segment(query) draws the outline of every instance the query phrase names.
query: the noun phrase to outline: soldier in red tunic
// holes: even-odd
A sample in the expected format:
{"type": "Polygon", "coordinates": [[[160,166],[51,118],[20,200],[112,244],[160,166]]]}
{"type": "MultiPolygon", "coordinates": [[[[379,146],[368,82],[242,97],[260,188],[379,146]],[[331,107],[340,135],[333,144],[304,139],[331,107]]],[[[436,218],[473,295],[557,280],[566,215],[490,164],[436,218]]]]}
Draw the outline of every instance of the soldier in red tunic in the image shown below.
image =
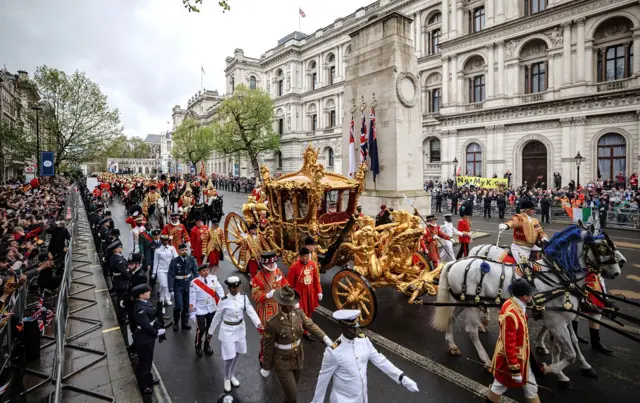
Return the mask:
{"type": "Polygon", "coordinates": [[[427,223],[424,235],[421,240],[421,246],[424,253],[426,254],[431,266],[431,270],[437,269],[440,257],[438,237],[446,240],[450,240],[450,237],[442,231],[436,222],[436,217],[433,215],[428,215],[426,219],[427,223]]]}
{"type": "Polygon", "coordinates": [[[96,186],[93,191],[92,194],[96,199],[99,199],[102,193],[99,187],[97,186],[96,186]]]}
{"type": "Polygon", "coordinates": [[[502,395],[510,388],[523,388],[525,397],[527,403],[539,403],[538,389],[534,375],[531,368],[530,357],[530,346],[528,328],[528,318],[526,314],[527,303],[531,302],[535,289],[524,279],[519,279],[514,281],[511,286],[512,297],[503,304],[498,318],[500,331],[491,366],[491,371],[495,377],[487,395],[487,402],[499,402],[502,395]]]}
{"type": "Polygon", "coordinates": [[[175,213],[171,213],[171,222],[164,227],[162,231],[162,235],[169,235],[171,240],[172,245],[179,251],[179,246],[183,243],[190,244],[190,239],[189,234],[185,226],[181,224],[179,218],[181,214],[175,213]]]}
{"type": "Polygon", "coordinates": [[[195,257],[199,266],[203,265],[203,260],[206,259],[205,253],[208,246],[209,240],[209,230],[208,226],[204,224],[203,217],[197,216],[195,220],[196,224],[192,229],[190,234],[191,246],[191,255],[195,257]]]}
{"type": "MultiPolygon", "coordinates": [[[[256,303],[256,310],[260,319],[261,323],[266,323],[280,311],[277,301],[273,298],[275,291],[288,284],[287,280],[276,264],[277,258],[276,253],[271,251],[261,253],[261,260],[262,270],[251,278],[252,297],[256,303]]],[[[259,358],[260,364],[262,367],[263,360],[264,334],[261,338],[259,358]]]]}
{"type": "Polygon", "coordinates": [[[214,217],[212,220],[212,224],[209,233],[209,242],[207,246],[208,258],[209,266],[213,268],[212,270],[212,274],[217,274],[218,265],[220,261],[224,259],[223,249],[225,244],[225,239],[223,230],[218,226],[219,222],[217,218],[214,217]]]}
{"type": "Polygon", "coordinates": [[[462,256],[467,257],[469,253],[469,246],[471,241],[471,237],[467,234],[471,232],[471,222],[467,213],[462,211],[462,219],[458,222],[457,229],[458,231],[464,234],[459,236],[460,249],[459,250],[456,259],[460,259],[462,256]]]}
{"type": "MultiPolygon", "coordinates": [[[[289,285],[299,294],[300,298],[299,302],[301,310],[310,318],[323,297],[321,284],[316,265],[311,259],[311,251],[306,247],[302,247],[299,252],[299,259],[290,266],[287,278],[289,285]]],[[[305,328],[303,335],[308,341],[314,341],[313,337],[305,328]]]]}
{"type": "MultiPolygon", "coordinates": [[[[601,315],[597,312],[596,308],[603,309],[608,305],[603,301],[604,297],[598,296],[593,293],[588,291],[588,299],[590,303],[584,303],[580,306],[582,311],[589,314],[594,320],[601,320],[601,315]]],[[[613,351],[601,343],[599,328],[599,324],[591,321],[589,321],[589,329],[591,345],[593,350],[608,355],[612,355],[613,351]]],[[[585,279],[585,285],[590,288],[601,293],[606,293],[604,281],[600,274],[591,270],[585,279]]],[[[578,316],[572,323],[572,325],[575,333],[578,334],[578,316]]],[[[578,336],[579,342],[587,344],[588,341],[578,336]]]]}

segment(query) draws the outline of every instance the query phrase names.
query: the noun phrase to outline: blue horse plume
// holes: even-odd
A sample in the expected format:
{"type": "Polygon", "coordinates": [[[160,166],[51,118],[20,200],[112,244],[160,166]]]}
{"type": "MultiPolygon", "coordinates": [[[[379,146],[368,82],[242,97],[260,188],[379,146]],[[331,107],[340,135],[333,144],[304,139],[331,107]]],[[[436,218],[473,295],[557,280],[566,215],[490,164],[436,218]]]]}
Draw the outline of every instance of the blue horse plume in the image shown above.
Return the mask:
{"type": "MultiPolygon", "coordinates": [[[[571,225],[560,232],[555,233],[550,240],[548,245],[544,248],[544,254],[563,269],[572,274],[583,272],[584,268],[580,267],[577,245],[582,239],[582,234],[583,230],[577,225],[571,225]]],[[[600,234],[595,236],[588,231],[583,243],[586,245],[592,244],[595,240],[604,238],[604,235],[600,234]]]]}

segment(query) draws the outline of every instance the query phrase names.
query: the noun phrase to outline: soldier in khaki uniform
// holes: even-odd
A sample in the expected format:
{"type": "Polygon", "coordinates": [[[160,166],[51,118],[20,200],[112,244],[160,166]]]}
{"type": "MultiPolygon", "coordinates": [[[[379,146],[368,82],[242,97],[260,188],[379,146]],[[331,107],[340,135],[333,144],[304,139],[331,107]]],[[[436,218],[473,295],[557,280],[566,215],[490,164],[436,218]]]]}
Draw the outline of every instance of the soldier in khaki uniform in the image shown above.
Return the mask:
{"type": "Polygon", "coordinates": [[[265,331],[264,350],[264,360],[263,367],[260,371],[263,376],[267,377],[273,368],[276,372],[277,376],[285,395],[285,403],[297,403],[297,384],[299,380],[304,359],[303,348],[301,342],[304,330],[311,332],[314,336],[322,340],[328,347],[333,343],[324,332],[296,306],[299,300],[298,294],[288,284],[275,292],[274,299],[278,302],[280,309],[277,315],[268,321],[265,331]]]}

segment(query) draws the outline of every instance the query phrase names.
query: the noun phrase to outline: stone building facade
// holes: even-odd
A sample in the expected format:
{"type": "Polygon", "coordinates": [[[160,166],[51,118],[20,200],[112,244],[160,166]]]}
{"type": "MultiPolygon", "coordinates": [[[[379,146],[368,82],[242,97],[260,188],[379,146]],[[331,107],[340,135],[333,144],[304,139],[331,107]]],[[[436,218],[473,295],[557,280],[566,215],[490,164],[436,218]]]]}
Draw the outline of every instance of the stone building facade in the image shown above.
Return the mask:
{"type": "MultiPolygon", "coordinates": [[[[511,170],[515,185],[542,176],[547,184],[555,171],[562,173],[563,184],[576,177],[576,154],[582,155],[580,178],[583,182],[599,176],[607,178],[622,172],[627,176],[639,170],[640,150],[640,4],[633,0],[379,0],[309,35],[295,32],[280,40],[277,45],[257,58],[249,57],[239,48],[226,61],[226,92],[230,94],[238,83],[267,89],[275,100],[274,129],[282,135],[280,151],[262,158],[273,172],[299,169],[303,149],[309,142],[320,149],[324,164],[332,171],[340,172],[348,151],[342,148],[343,121],[349,118],[353,100],[344,99],[343,85],[351,51],[351,33],[373,19],[395,10],[412,18],[411,34],[417,63],[416,76],[422,120],[424,179],[447,179],[455,175],[500,176],[511,170]]],[[[216,96],[206,90],[192,99],[187,110],[174,109],[174,118],[189,112],[206,117],[215,112],[216,96]]],[[[209,163],[212,172],[231,172],[228,164],[244,164],[222,156],[214,156],[209,163]]],[[[379,122],[378,137],[386,135],[379,122]]],[[[356,116],[356,133],[360,125],[356,116]]]]}

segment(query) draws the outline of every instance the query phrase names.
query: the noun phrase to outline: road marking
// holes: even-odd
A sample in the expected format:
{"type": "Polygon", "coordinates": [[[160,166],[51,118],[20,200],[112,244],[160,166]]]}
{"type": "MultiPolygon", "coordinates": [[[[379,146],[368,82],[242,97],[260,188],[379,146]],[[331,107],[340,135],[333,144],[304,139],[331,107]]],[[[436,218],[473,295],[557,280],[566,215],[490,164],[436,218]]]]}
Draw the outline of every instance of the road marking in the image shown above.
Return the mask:
{"type": "Polygon", "coordinates": [[[156,398],[157,402],[164,403],[172,403],[172,400],[168,392],[157,368],[154,361],[152,364],[152,371],[156,376],[159,381],[159,388],[154,388],[154,394],[156,398]]]}
{"type": "Polygon", "coordinates": [[[106,291],[110,291],[107,289],[98,289],[100,290],[95,290],[94,293],[104,292],[106,291]]]}
{"type": "Polygon", "coordinates": [[[623,248],[640,249],[640,244],[636,243],[625,242],[621,242],[615,241],[615,245],[619,248],[621,247],[623,248]]]}
{"type": "Polygon", "coordinates": [[[635,292],[628,290],[610,290],[611,295],[621,295],[627,298],[635,299],[640,300],[640,293],[635,292]]]}
{"type": "Polygon", "coordinates": [[[120,328],[120,326],[117,326],[112,328],[104,330],[103,331],[102,333],[107,333],[117,330],[121,329],[120,328]]]}
{"type": "MultiPolygon", "coordinates": [[[[447,367],[421,355],[369,330],[365,329],[366,334],[372,341],[390,351],[434,374],[446,380],[483,398],[487,397],[487,386],[479,383],[447,367]]],[[[315,311],[335,322],[331,311],[319,305],[315,311]]],[[[516,403],[518,402],[503,395],[501,403],[516,403]]]]}
{"type": "Polygon", "coordinates": [[[640,276],[633,275],[629,275],[625,277],[632,280],[639,281],[640,283],[640,276]]]}

